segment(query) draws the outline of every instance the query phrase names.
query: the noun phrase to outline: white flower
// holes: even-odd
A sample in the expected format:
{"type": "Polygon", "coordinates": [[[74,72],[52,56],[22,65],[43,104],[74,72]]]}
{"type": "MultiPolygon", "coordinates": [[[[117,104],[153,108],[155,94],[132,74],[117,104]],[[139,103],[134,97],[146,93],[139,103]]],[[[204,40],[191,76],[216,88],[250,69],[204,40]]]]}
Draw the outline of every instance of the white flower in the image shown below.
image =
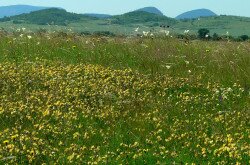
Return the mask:
{"type": "Polygon", "coordinates": [[[208,38],[209,36],[210,35],[206,34],[205,37],[208,38]]]}
{"type": "Polygon", "coordinates": [[[185,29],[184,34],[188,34],[189,32],[189,30],[186,30],[185,29]]]}
{"type": "Polygon", "coordinates": [[[30,39],[33,37],[29,35],[28,34],[27,38],[30,39]]]}
{"type": "Polygon", "coordinates": [[[139,27],[138,26],[135,30],[135,32],[138,32],[139,31],[139,27]]]}
{"type": "Polygon", "coordinates": [[[150,36],[154,36],[153,32],[152,34],[151,32],[150,36]]]}
{"type": "Polygon", "coordinates": [[[188,70],[188,73],[191,73],[191,70],[188,70]]]}
{"type": "Polygon", "coordinates": [[[229,87],[227,90],[227,92],[232,92],[233,91],[232,88],[229,87]]]}
{"type": "Polygon", "coordinates": [[[185,61],[186,64],[188,65],[190,62],[189,61],[185,61]]]}
{"type": "Polygon", "coordinates": [[[147,32],[143,31],[143,35],[146,36],[148,36],[149,32],[147,32]]]}
{"type": "Polygon", "coordinates": [[[27,28],[22,28],[22,31],[25,31],[26,29],[27,28]]]}
{"type": "Polygon", "coordinates": [[[23,37],[24,34],[20,34],[20,37],[23,37]]]}
{"type": "Polygon", "coordinates": [[[227,37],[229,34],[228,30],[226,33],[227,37]]]}
{"type": "Polygon", "coordinates": [[[170,31],[165,31],[165,35],[168,36],[170,33],[170,31]]]}
{"type": "Polygon", "coordinates": [[[172,67],[169,65],[164,66],[168,69],[170,69],[172,67]]]}

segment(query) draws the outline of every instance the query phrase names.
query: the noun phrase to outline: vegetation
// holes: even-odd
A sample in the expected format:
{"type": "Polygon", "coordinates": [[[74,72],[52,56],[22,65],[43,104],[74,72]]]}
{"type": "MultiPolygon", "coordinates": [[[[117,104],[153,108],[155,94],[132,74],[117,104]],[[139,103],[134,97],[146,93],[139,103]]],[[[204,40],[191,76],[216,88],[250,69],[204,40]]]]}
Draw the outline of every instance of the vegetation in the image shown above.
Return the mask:
{"type": "Polygon", "coordinates": [[[204,28],[200,29],[198,31],[198,36],[201,40],[202,39],[208,38],[209,34],[209,30],[204,28]]]}
{"type": "Polygon", "coordinates": [[[13,23],[17,22],[24,23],[28,23],[40,25],[62,25],[64,26],[72,22],[76,22],[79,21],[84,18],[87,19],[97,19],[95,18],[91,18],[88,16],[78,14],[70,13],[65,10],[56,8],[49,8],[51,9],[46,9],[32,12],[29,14],[23,14],[16,16],[10,17],[10,20],[13,20],[13,23]]]}
{"type": "Polygon", "coordinates": [[[217,14],[216,14],[210,10],[206,9],[195,9],[197,10],[192,10],[181,14],[176,17],[176,19],[196,19],[204,17],[208,17],[217,16],[217,14]]]}
{"type": "Polygon", "coordinates": [[[221,16],[203,17],[198,19],[194,19],[178,20],[161,15],[157,14],[150,13],[143,11],[136,11],[116,16],[112,16],[84,14],[76,14],[67,12],[61,9],[48,9],[44,10],[38,11],[28,14],[24,14],[19,16],[8,17],[0,19],[0,27],[6,28],[8,31],[12,31],[12,29],[26,27],[34,31],[38,30],[41,28],[45,28],[49,31],[60,31],[70,29],[75,32],[90,32],[92,33],[96,31],[109,31],[115,34],[122,35],[131,35],[135,34],[134,31],[137,27],[141,27],[137,34],[142,34],[143,31],[157,31],[166,30],[170,31],[170,35],[178,34],[183,35],[185,30],[189,30],[189,35],[197,35],[197,30],[204,28],[209,30],[211,34],[217,33],[220,36],[225,36],[228,31],[228,36],[231,36],[240,40],[239,36],[246,35],[250,36],[250,32],[249,28],[244,28],[250,26],[250,19],[246,17],[228,16],[221,16]]]}
{"type": "Polygon", "coordinates": [[[249,38],[249,36],[247,35],[244,35],[240,36],[240,39],[243,41],[247,41],[249,38]]]}
{"type": "Polygon", "coordinates": [[[119,24],[129,24],[153,22],[162,23],[162,22],[167,24],[172,25],[176,23],[177,21],[175,19],[167,17],[162,15],[150,13],[143,11],[133,11],[135,12],[130,12],[122,15],[116,16],[113,17],[112,22],[112,23],[119,24]]]}
{"type": "Polygon", "coordinates": [[[163,16],[164,14],[158,9],[154,7],[143,7],[145,8],[141,8],[135,11],[143,11],[149,13],[155,14],[163,16]]]}
{"type": "Polygon", "coordinates": [[[193,41],[186,43],[170,37],[152,38],[143,37],[135,38],[82,37],[69,33],[60,34],[55,33],[51,34],[42,31],[38,34],[26,34],[22,31],[9,35],[2,35],[0,47],[0,164],[146,164],[245,164],[250,164],[249,126],[250,90],[250,44],[246,42],[229,42],[193,41]]]}

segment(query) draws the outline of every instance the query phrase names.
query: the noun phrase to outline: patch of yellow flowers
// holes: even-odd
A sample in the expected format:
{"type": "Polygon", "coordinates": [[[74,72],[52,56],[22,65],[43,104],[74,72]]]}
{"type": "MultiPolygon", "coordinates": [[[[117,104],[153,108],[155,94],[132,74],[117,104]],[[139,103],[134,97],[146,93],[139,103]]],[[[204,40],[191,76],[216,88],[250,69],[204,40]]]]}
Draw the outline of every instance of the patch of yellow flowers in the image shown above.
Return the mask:
{"type": "Polygon", "coordinates": [[[24,62],[19,64],[7,62],[0,65],[0,163],[25,164],[49,164],[53,163],[60,164],[113,164],[126,164],[131,163],[140,164],[183,163],[192,164],[196,163],[225,164],[230,163],[245,164],[249,163],[249,153],[250,149],[249,140],[249,117],[246,113],[247,103],[239,107],[233,106],[240,100],[247,97],[242,87],[236,84],[231,87],[223,87],[216,83],[203,84],[201,78],[194,79],[183,78],[175,79],[166,75],[150,76],[144,75],[130,69],[116,70],[96,65],[68,64],[40,60],[32,62],[24,62]]]}

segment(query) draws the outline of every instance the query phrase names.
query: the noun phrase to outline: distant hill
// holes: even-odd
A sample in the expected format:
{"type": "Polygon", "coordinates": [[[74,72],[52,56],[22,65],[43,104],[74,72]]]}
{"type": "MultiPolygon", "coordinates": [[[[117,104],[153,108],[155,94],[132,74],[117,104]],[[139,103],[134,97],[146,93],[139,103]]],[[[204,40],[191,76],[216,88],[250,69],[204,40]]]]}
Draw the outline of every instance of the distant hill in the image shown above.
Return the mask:
{"type": "Polygon", "coordinates": [[[49,7],[30,6],[31,5],[12,5],[10,6],[1,6],[0,9],[0,18],[2,18],[6,16],[6,17],[18,15],[26,13],[31,13],[29,12],[36,11],[46,9],[49,7]]]}
{"type": "Polygon", "coordinates": [[[171,18],[161,15],[151,13],[143,11],[135,11],[127,13],[121,15],[113,16],[111,22],[115,24],[129,24],[146,23],[150,23],[148,22],[155,23],[164,23],[170,25],[175,24],[177,21],[175,19],[171,18]]]}
{"type": "Polygon", "coordinates": [[[9,21],[13,21],[13,23],[18,24],[23,23],[27,23],[41,25],[45,25],[49,24],[54,25],[67,25],[68,23],[81,21],[82,20],[89,20],[98,19],[83,15],[67,12],[67,11],[63,9],[53,8],[48,8],[50,9],[46,9],[32,12],[28,14],[23,14],[6,18],[0,19],[0,22],[9,21]]]}
{"type": "Polygon", "coordinates": [[[244,34],[249,35],[250,35],[250,31],[248,27],[250,27],[250,18],[248,17],[235,16],[223,15],[219,15],[221,16],[202,17],[204,18],[196,19],[188,19],[180,20],[175,26],[176,29],[181,29],[178,31],[182,34],[185,29],[189,29],[191,31],[196,33],[199,29],[204,28],[210,30],[210,35],[213,35],[213,33],[216,33],[220,35],[226,35],[228,31],[228,34],[234,36],[239,36],[244,34]]]}
{"type": "Polygon", "coordinates": [[[88,13],[84,13],[86,14],[82,14],[84,15],[97,18],[108,18],[112,17],[112,15],[104,14],[88,13]]]}
{"type": "Polygon", "coordinates": [[[150,13],[159,15],[163,16],[163,13],[158,9],[154,7],[146,7],[142,8],[134,11],[142,11],[150,13]]]}
{"type": "Polygon", "coordinates": [[[217,14],[216,14],[210,10],[206,9],[198,9],[190,11],[184,13],[177,16],[176,19],[193,19],[203,17],[217,16],[217,14]]]}

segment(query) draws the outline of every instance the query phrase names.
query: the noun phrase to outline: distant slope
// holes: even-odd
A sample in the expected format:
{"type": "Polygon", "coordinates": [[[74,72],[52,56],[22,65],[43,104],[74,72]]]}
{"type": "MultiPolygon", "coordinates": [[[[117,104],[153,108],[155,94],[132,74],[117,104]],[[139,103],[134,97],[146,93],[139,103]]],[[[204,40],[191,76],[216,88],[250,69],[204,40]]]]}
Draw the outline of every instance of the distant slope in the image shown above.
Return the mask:
{"type": "Polygon", "coordinates": [[[184,13],[177,16],[176,19],[193,19],[202,17],[217,16],[217,14],[216,14],[210,10],[206,9],[198,9],[190,11],[184,13]]]}
{"type": "Polygon", "coordinates": [[[150,22],[159,23],[165,23],[169,25],[175,24],[177,21],[175,19],[171,18],[161,15],[150,13],[143,11],[133,11],[135,12],[131,12],[116,16],[113,16],[111,22],[115,24],[125,24],[123,25],[129,24],[146,23],[150,22]]]}
{"type": "Polygon", "coordinates": [[[84,13],[86,14],[82,14],[84,15],[97,18],[108,18],[112,17],[112,15],[104,14],[88,13],[84,13]]]}
{"type": "Polygon", "coordinates": [[[0,18],[5,17],[6,15],[6,17],[18,15],[26,13],[31,13],[29,12],[36,11],[46,9],[49,7],[30,6],[31,5],[12,5],[10,6],[1,6],[0,9],[0,18]]]}
{"type": "Polygon", "coordinates": [[[221,35],[226,35],[227,31],[230,34],[228,35],[237,36],[245,34],[250,35],[250,31],[248,27],[250,27],[250,18],[248,17],[233,16],[221,15],[222,16],[205,17],[198,19],[182,20],[177,24],[175,26],[176,29],[181,29],[182,34],[185,29],[189,29],[191,31],[196,32],[201,28],[205,28],[210,30],[210,34],[217,33],[221,35]]]}
{"type": "MultiPolygon", "coordinates": [[[[8,18],[8,21],[13,21],[13,23],[17,23],[17,24],[21,23],[25,23],[41,25],[45,25],[49,24],[56,25],[66,25],[69,23],[76,22],[86,19],[84,20],[89,20],[98,19],[96,18],[92,18],[88,16],[82,15],[80,14],[70,13],[63,9],[53,8],[49,8],[51,9],[46,9],[32,12],[28,14],[22,14],[17,16],[13,16],[8,18]]],[[[3,19],[1,20],[0,18],[0,21],[4,21],[3,19]]]]}
{"type": "Polygon", "coordinates": [[[163,13],[158,9],[154,7],[146,7],[142,8],[134,11],[142,11],[150,13],[159,15],[163,16],[163,13]]]}

